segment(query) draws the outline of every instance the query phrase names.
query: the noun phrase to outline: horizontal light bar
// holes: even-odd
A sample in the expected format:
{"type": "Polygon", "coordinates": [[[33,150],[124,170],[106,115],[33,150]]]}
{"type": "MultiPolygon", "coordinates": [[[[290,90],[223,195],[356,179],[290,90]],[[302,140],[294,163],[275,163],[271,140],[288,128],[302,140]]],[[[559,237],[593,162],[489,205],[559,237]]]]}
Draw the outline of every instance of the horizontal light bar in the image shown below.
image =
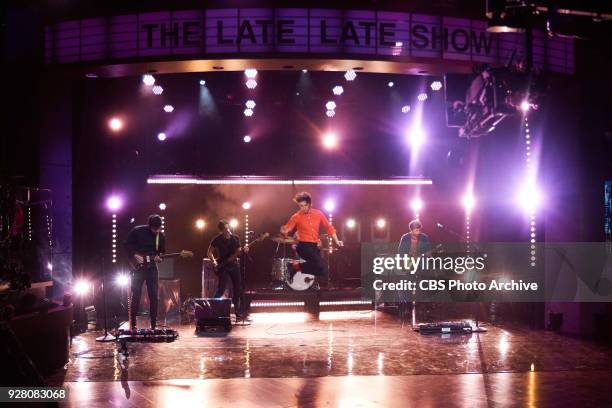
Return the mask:
{"type": "Polygon", "coordinates": [[[297,306],[304,306],[304,302],[251,302],[250,306],[253,307],[278,307],[297,306]]]}
{"type": "Polygon", "coordinates": [[[377,180],[357,179],[351,179],[336,177],[324,177],[304,179],[285,179],[255,176],[240,176],[211,179],[183,176],[153,176],[147,179],[148,184],[215,185],[432,185],[432,179],[415,178],[409,177],[377,180]]]}
{"type": "Polygon", "coordinates": [[[371,305],[373,301],[355,300],[346,300],[342,301],[321,301],[320,304],[321,306],[340,305],[371,305]]]}

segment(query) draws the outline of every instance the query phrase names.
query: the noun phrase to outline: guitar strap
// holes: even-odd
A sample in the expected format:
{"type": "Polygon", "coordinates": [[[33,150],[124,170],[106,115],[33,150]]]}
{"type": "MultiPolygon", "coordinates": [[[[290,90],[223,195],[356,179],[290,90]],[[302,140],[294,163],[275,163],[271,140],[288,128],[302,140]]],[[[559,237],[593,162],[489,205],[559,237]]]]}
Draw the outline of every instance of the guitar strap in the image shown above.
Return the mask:
{"type": "Polygon", "coordinates": [[[159,240],[160,234],[159,231],[156,235],[155,242],[155,250],[157,254],[159,251],[159,240]]]}

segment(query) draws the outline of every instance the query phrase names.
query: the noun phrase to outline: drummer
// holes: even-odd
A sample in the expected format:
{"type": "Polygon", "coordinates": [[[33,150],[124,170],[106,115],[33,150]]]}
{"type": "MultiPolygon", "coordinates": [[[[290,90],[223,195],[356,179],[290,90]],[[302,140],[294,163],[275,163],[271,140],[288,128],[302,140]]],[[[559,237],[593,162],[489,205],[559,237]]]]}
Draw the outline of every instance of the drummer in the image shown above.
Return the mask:
{"type": "MultiPolygon", "coordinates": [[[[287,223],[280,228],[281,234],[287,236],[292,230],[296,229],[298,243],[296,248],[298,255],[306,261],[298,267],[302,273],[316,275],[324,286],[327,282],[327,266],[321,255],[319,246],[320,242],[319,229],[322,224],[338,247],[343,247],[343,242],[338,239],[336,231],[322,211],[312,208],[312,198],[310,194],[306,192],[298,193],[294,198],[294,202],[299,205],[299,210],[293,214],[287,223]]],[[[296,271],[295,269],[292,273],[292,278],[296,271]]]]}

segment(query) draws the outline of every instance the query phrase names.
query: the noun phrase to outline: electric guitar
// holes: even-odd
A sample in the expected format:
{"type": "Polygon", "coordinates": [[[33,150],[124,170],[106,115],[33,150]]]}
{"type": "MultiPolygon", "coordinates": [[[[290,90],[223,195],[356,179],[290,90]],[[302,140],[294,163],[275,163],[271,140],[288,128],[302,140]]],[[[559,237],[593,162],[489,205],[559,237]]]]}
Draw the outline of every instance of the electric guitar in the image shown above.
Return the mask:
{"type": "MultiPolygon", "coordinates": [[[[244,250],[247,245],[245,245],[238,248],[228,257],[222,261],[216,263],[214,270],[217,275],[219,275],[221,270],[228,265],[236,261],[241,254],[244,250]]],[[[264,240],[270,236],[270,234],[266,232],[261,234],[254,240],[248,244],[249,249],[253,245],[264,240]]]]}
{"type": "MultiPolygon", "coordinates": [[[[146,255],[139,253],[135,254],[142,256],[143,260],[142,262],[138,262],[134,257],[129,262],[129,266],[131,271],[135,271],[155,263],[156,254],[152,254],[146,255]]],[[[170,253],[160,255],[158,256],[162,259],[179,257],[182,258],[190,258],[194,255],[192,251],[182,250],[180,252],[170,253]]]]}

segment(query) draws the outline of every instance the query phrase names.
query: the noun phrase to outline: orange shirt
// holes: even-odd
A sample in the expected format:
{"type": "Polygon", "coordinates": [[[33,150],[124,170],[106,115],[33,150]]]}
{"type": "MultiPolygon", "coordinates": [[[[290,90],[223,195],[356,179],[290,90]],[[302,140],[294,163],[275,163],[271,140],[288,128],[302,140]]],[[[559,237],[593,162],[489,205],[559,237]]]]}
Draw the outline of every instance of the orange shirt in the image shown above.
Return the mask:
{"type": "Polygon", "coordinates": [[[297,239],[301,242],[312,242],[316,243],[319,242],[319,230],[321,223],[330,235],[334,234],[336,232],[335,228],[331,225],[323,212],[314,208],[310,208],[309,212],[305,213],[301,210],[292,215],[292,216],[285,226],[289,232],[290,231],[297,227],[297,239]]]}

